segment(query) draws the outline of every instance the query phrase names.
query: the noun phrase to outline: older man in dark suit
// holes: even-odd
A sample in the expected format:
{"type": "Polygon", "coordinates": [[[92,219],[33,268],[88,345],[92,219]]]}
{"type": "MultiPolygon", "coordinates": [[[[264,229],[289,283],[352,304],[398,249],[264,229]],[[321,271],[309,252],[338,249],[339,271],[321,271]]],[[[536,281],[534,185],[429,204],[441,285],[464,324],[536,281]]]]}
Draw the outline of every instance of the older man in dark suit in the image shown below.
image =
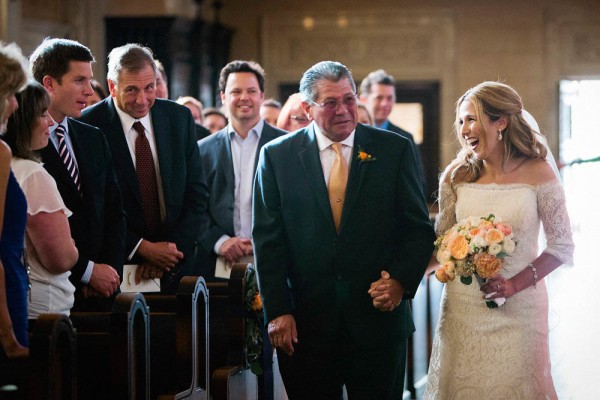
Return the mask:
{"type": "Polygon", "coordinates": [[[432,251],[434,236],[420,184],[413,147],[409,141],[393,133],[357,124],[357,105],[356,88],[349,70],[341,64],[329,61],[316,64],[304,73],[300,83],[304,110],[315,121],[304,129],[275,140],[264,146],[260,158],[255,182],[253,236],[257,268],[271,342],[277,348],[281,373],[290,399],[340,399],[345,384],[350,399],[397,399],[402,397],[407,337],[415,330],[407,300],[414,296],[432,251]]]}
{"type": "Polygon", "coordinates": [[[195,274],[195,241],[201,214],[206,206],[206,194],[199,179],[201,173],[198,150],[195,139],[195,125],[189,109],[174,102],[155,98],[156,76],[156,67],[151,50],[139,45],[128,44],[114,49],[109,53],[108,82],[111,96],[84,111],[80,120],[98,127],[104,132],[115,160],[115,169],[123,194],[124,207],[127,217],[126,257],[129,262],[139,264],[137,279],[163,277],[161,292],[174,292],[182,275],[195,274]]]}
{"type": "Polygon", "coordinates": [[[76,288],[74,310],[110,310],[112,305],[111,297],[117,292],[122,270],[125,241],[125,222],[120,191],[113,167],[113,159],[101,130],[73,119],[79,117],[88,97],[94,93],[91,85],[93,56],[88,48],[77,42],[66,39],[46,39],[33,53],[30,58],[33,77],[46,88],[52,99],[49,112],[56,123],[51,129],[51,140],[48,146],[40,151],[44,166],[56,181],[60,193],[66,205],[73,214],[69,219],[72,237],[79,252],[79,259],[71,271],[70,280],[76,288]]]}

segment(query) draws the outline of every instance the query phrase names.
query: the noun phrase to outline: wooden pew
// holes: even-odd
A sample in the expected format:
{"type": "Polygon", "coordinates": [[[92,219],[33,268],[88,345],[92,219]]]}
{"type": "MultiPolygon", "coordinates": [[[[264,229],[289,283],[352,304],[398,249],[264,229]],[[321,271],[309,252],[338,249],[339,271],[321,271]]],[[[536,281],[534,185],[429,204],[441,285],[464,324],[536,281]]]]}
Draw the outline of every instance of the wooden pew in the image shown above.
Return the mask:
{"type": "Polygon", "coordinates": [[[0,392],[0,399],[49,399],[53,400],[66,399],[76,400],[75,353],[75,330],[67,316],[60,314],[42,314],[36,321],[35,327],[30,335],[30,357],[27,359],[7,361],[0,363],[0,386],[10,390],[0,392]]]}
{"type": "Polygon", "coordinates": [[[196,276],[187,276],[182,278],[176,295],[152,294],[145,294],[150,313],[150,323],[151,397],[162,399],[208,399],[209,388],[208,359],[209,346],[208,337],[209,326],[208,315],[208,293],[204,279],[196,276]]]}
{"type": "Polygon", "coordinates": [[[145,400],[150,399],[149,383],[150,373],[148,356],[149,352],[149,321],[148,310],[144,297],[138,293],[121,293],[116,298],[111,313],[97,313],[81,312],[71,313],[70,317],[77,332],[77,393],[79,399],[122,399],[145,400]]]}
{"type": "Polygon", "coordinates": [[[211,396],[212,400],[231,399],[256,399],[258,395],[257,384],[257,377],[250,371],[245,362],[244,317],[244,304],[246,291],[244,278],[247,264],[234,264],[229,281],[208,283],[210,311],[210,361],[211,383],[211,396]]]}

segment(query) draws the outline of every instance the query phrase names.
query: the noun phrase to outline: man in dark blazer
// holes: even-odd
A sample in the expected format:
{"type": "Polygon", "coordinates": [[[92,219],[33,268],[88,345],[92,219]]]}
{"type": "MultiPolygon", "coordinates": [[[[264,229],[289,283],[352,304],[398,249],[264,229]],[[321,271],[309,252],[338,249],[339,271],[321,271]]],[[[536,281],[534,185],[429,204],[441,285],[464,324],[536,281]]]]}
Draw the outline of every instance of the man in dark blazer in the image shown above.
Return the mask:
{"type": "MultiPolygon", "coordinates": [[[[219,84],[221,99],[230,116],[228,125],[217,133],[198,142],[202,167],[202,181],[209,191],[208,207],[203,218],[199,240],[208,261],[204,264],[208,268],[200,274],[210,281],[215,279],[215,269],[217,256],[229,265],[239,260],[241,256],[246,256],[249,261],[253,253],[251,238],[252,220],[252,188],[260,149],[268,142],[287,133],[268,124],[260,117],[260,107],[264,98],[264,72],[261,66],[255,62],[237,60],[229,63],[221,70],[219,84]]],[[[259,379],[259,397],[266,400],[273,399],[273,375],[272,366],[273,352],[265,332],[262,365],[263,373],[259,379]]],[[[227,269],[218,276],[223,279],[227,274],[227,269]]]]}
{"type": "Polygon", "coordinates": [[[382,69],[369,73],[362,81],[360,86],[361,94],[361,100],[367,107],[373,118],[375,127],[391,131],[411,141],[414,148],[421,181],[424,193],[428,194],[425,171],[420,152],[420,148],[415,142],[412,134],[394,124],[388,119],[396,100],[396,90],[394,77],[382,69]]]}
{"type": "Polygon", "coordinates": [[[420,184],[413,147],[409,141],[396,134],[358,124],[356,88],[349,70],[340,63],[328,61],[316,64],[303,74],[300,84],[304,110],[315,121],[306,128],[268,143],[263,148],[258,165],[254,194],[253,237],[260,288],[271,342],[277,349],[280,369],[289,399],[340,399],[345,384],[350,399],[397,399],[402,397],[407,337],[415,330],[407,300],[413,298],[433,249],[434,236],[420,184]],[[341,159],[334,150],[340,144],[344,162],[349,168],[345,195],[333,200],[328,194],[328,186],[341,159]],[[338,225],[332,206],[343,206],[338,225]]]}
{"type": "Polygon", "coordinates": [[[195,138],[195,126],[190,110],[174,102],[155,98],[156,68],[150,49],[137,45],[128,44],[114,49],[109,53],[108,82],[111,96],[87,109],[82,114],[81,121],[99,127],[105,134],[115,161],[115,170],[122,190],[124,207],[127,219],[126,262],[139,265],[137,279],[162,277],[161,292],[174,292],[182,275],[196,274],[195,256],[196,238],[201,214],[206,205],[206,191],[201,187],[199,156],[195,138]],[[143,203],[145,194],[140,189],[136,160],[136,140],[147,140],[152,153],[153,169],[156,179],[152,189],[157,192],[160,217],[157,226],[154,230],[143,203]],[[135,131],[141,124],[142,132],[135,131]]]}
{"type": "Polygon", "coordinates": [[[73,213],[69,220],[72,237],[79,252],[79,259],[71,271],[70,280],[76,288],[74,310],[110,310],[113,296],[118,290],[123,261],[125,238],[125,223],[120,192],[114,171],[112,157],[102,132],[98,129],[73,119],[79,117],[87,99],[93,92],[91,85],[93,56],[88,48],[77,42],[65,39],[46,39],[33,53],[30,59],[32,74],[37,81],[44,85],[52,100],[49,111],[56,123],[51,129],[51,139],[49,145],[40,151],[44,167],[56,181],[60,193],[66,205],[73,213]],[[66,150],[59,156],[59,141],[56,130],[63,131],[66,150]],[[66,155],[77,167],[69,171],[63,161],[66,155]]]}
{"type": "Polygon", "coordinates": [[[202,167],[202,181],[209,191],[208,207],[203,219],[203,226],[200,232],[200,243],[208,257],[207,270],[201,274],[208,280],[213,280],[217,255],[224,257],[228,262],[236,262],[241,255],[253,255],[251,243],[251,230],[252,218],[251,213],[252,189],[259,153],[264,144],[287,133],[268,124],[261,118],[259,112],[264,96],[264,73],[261,66],[252,61],[232,61],[221,70],[219,84],[221,99],[230,116],[228,125],[217,133],[198,142],[202,167]]]}

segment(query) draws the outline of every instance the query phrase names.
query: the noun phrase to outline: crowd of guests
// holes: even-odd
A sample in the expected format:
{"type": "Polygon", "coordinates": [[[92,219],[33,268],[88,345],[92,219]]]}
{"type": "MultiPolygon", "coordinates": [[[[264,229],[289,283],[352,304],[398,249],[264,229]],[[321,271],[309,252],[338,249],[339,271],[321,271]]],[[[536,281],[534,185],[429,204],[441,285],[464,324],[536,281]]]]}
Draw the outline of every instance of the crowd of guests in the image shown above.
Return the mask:
{"type": "MultiPolygon", "coordinates": [[[[208,281],[226,280],[234,262],[256,263],[266,318],[263,371],[259,389],[265,398],[272,398],[272,346],[276,349],[289,398],[340,398],[344,385],[350,398],[397,398],[403,389],[406,343],[414,328],[407,300],[413,298],[427,267],[439,268],[432,257],[435,236],[424,195],[426,189],[420,151],[411,134],[388,121],[395,99],[395,78],[380,69],[365,76],[358,91],[349,69],[337,62],[318,62],[303,74],[299,90],[283,102],[265,98],[265,72],[253,61],[231,61],[221,71],[218,85],[221,108],[206,108],[191,95],[169,101],[168,75],[149,48],[133,43],[112,49],[108,57],[107,89],[92,77],[93,54],[85,45],[69,39],[45,39],[26,61],[16,44],[0,44],[0,338],[0,358],[16,358],[28,355],[28,333],[39,314],[108,310],[119,291],[125,263],[135,265],[135,281],[159,279],[162,293],[174,293],[182,276],[201,275],[208,281]]],[[[548,357],[547,297],[542,278],[572,258],[573,248],[562,188],[548,163],[547,147],[526,119],[520,97],[510,86],[486,81],[465,93],[457,102],[456,135],[462,149],[441,176],[439,235],[474,209],[482,215],[503,211],[524,243],[536,244],[540,223],[544,226],[548,243],[543,253],[520,246],[502,274],[468,290],[453,282],[445,288],[427,392],[427,398],[511,398],[555,398],[548,357]],[[508,305],[492,316],[480,298],[508,298],[508,305]],[[463,377],[455,380],[453,363],[462,357],[463,377]],[[469,337],[470,351],[455,347],[455,341],[469,337]],[[490,351],[489,336],[494,336],[493,358],[477,356],[490,351]],[[491,333],[481,334],[491,319],[496,329],[491,333]],[[506,367],[500,371],[488,368],[494,361],[506,367]],[[494,392],[483,383],[495,381],[494,392]]]]}

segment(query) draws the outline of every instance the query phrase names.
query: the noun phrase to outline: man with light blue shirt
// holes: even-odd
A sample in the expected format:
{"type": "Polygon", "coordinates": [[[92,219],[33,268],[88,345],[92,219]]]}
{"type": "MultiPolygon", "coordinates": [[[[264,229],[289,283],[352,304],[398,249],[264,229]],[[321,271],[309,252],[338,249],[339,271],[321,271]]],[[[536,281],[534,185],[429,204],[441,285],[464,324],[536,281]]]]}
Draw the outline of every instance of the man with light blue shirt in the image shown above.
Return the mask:
{"type": "MultiPolygon", "coordinates": [[[[205,256],[208,261],[202,275],[208,280],[214,279],[217,257],[220,265],[235,263],[243,257],[253,256],[253,252],[251,239],[252,219],[252,190],[259,152],[263,145],[286,132],[270,126],[260,116],[260,107],[264,98],[264,71],[259,64],[249,61],[232,61],[222,69],[219,82],[221,99],[229,114],[229,123],[224,129],[198,142],[202,167],[203,182],[210,192],[208,206],[200,233],[200,243],[205,252],[205,256]]],[[[223,277],[222,273],[217,272],[217,277],[223,277]]]]}
{"type": "MultiPolygon", "coordinates": [[[[199,238],[200,244],[204,251],[206,269],[201,274],[209,281],[225,277],[228,269],[222,265],[230,265],[241,260],[252,260],[254,252],[251,239],[252,223],[252,193],[256,167],[260,151],[264,144],[287,133],[268,124],[260,116],[260,107],[264,98],[264,71],[259,64],[249,61],[232,61],[223,68],[220,75],[219,84],[221,99],[229,114],[229,123],[224,129],[198,142],[200,152],[202,181],[209,191],[208,207],[204,215],[199,238]],[[217,264],[219,268],[215,277],[217,264]]],[[[262,364],[263,374],[259,381],[259,399],[273,399],[272,350],[265,332],[262,364]]]]}
{"type": "Polygon", "coordinates": [[[52,100],[48,111],[56,123],[51,129],[51,139],[49,145],[40,151],[44,166],[56,181],[60,193],[67,207],[73,214],[69,219],[71,233],[79,252],[79,259],[71,271],[70,280],[76,288],[74,310],[88,310],[109,311],[112,306],[112,298],[119,288],[125,242],[125,221],[120,190],[115,176],[112,157],[103,134],[99,129],[76,121],[86,104],[86,99],[94,93],[91,85],[93,56],[88,48],[77,42],[66,39],[47,39],[35,50],[30,58],[33,77],[46,88],[52,100]]]}

